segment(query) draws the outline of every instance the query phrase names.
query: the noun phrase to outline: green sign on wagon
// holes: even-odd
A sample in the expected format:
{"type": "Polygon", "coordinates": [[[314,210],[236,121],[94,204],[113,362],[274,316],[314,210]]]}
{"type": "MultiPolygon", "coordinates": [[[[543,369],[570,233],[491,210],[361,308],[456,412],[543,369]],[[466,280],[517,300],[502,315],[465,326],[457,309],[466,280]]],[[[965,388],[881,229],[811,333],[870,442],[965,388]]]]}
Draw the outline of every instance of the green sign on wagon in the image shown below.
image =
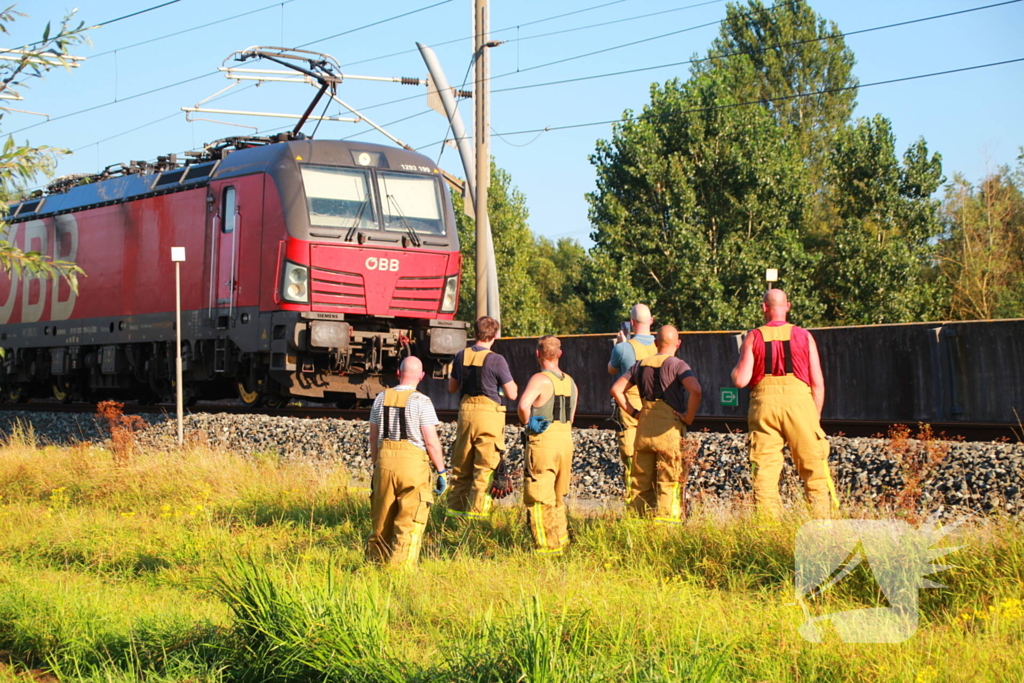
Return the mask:
{"type": "Polygon", "coordinates": [[[739,403],[739,391],[737,388],[729,387],[724,387],[720,389],[720,404],[723,406],[727,406],[738,407],[739,403]]]}

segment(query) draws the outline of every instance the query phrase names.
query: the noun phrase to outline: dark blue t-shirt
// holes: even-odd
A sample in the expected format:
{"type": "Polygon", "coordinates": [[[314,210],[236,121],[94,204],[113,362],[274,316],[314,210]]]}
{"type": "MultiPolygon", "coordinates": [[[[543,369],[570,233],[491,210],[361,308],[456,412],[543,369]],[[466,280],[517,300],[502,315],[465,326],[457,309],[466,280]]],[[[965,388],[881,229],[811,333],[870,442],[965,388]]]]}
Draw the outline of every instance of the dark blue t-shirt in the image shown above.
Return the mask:
{"type": "MultiPolygon", "coordinates": [[[[513,380],[506,359],[502,356],[493,352],[486,355],[478,377],[483,394],[497,403],[502,403],[498,393],[498,388],[513,380]]],[[[461,387],[463,379],[463,363],[464,351],[459,351],[455,356],[452,366],[452,376],[460,382],[460,399],[462,395],[461,387]]],[[[484,347],[475,345],[471,348],[476,351],[488,350],[484,347]]]]}

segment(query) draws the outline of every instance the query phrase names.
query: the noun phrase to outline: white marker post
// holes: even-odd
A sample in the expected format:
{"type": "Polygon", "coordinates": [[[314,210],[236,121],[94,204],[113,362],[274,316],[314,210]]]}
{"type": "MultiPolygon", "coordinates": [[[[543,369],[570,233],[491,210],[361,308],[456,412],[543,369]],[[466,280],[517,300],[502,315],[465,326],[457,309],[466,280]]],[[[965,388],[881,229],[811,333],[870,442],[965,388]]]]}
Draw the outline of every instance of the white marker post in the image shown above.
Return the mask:
{"type": "Polygon", "coordinates": [[[175,264],[176,325],[176,397],[177,419],[177,439],[179,447],[183,447],[183,391],[181,347],[182,343],[181,320],[181,309],[180,264],[186,260],[184,247],[171,247],[171,259],[175,264]]]}
{"type": "Polygon", "coordinates": [[[778,281],[778,269],[774,268],[767,268],[765,277],[768,284],[768,288],[770,291],[773,287],[773,283],[778,281]]]}

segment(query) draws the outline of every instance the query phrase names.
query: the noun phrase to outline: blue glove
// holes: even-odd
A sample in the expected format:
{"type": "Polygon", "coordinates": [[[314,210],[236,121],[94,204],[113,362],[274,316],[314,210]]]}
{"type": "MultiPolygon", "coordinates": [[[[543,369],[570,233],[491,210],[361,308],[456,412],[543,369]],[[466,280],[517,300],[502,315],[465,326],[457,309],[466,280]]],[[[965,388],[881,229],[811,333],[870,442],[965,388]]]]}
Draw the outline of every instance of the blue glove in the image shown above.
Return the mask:
{"type": "Polygon", "coordinates": [[[538,435],[544,432],[550,424],[550,420],[540,415],[533,415],[530,419],[526,427],[533,435],[538,435]]]}
{"type": "Polygon", "coordinates": [[[436,485],[432,493],[436,496],[442,495],[448,488],[448,481],[446,469],[445,471],[438,472],[436,485]]]}

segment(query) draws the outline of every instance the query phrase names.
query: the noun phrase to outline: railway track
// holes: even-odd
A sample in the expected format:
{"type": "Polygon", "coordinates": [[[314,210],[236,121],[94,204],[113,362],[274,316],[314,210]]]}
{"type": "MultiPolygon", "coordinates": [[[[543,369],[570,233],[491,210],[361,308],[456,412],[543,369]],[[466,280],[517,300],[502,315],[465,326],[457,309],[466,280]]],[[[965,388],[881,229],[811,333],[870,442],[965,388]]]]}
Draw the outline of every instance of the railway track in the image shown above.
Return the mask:
{"type": "MultiPolygon", "coordinates": [[[[305,419],[328,419],[367,420],[370,412],[368,408],[343,409],[332,407],[298,405],[271,409],[265,408],[255,409],[232,403],[208,403],[186,408],[186,414],[258,414],[305,419]]],[[[992,441],[1004,439],[1014,442],[1024,440],[1024,429],[1018,424],[998,423],[933,422],[929,423],[935,435],[968,441],[992,441]]],[[[831,436],[867,437],[886,435],[894,422],[875,420],[827,420],[822,420],[822,428],[831,436]]],[[[43,401],[33,401],[25,404],[0,404],[0,412],[33,412],[92,413],[97,408],[92,404],[65,404],[43,401]]],[[[747,431],[746,419],[738,418],[703,417],[698,416],[690,430],[724,433],[741,433],[747,431]]],[[[607,414],[577,414],[573,426],[580,428],[615,429],[616,425],[607,414]]],[[[125,412],[131,414],[174,414],[174,406],[169,404],[143,406],[129,403],[125,407],[125,412]]],[[[458,412],[449,410],[437,410],[438,417],[443,421],[456,421],[458,412]]],[[[508,411],[507,424],[519,422],[514,411],[508,411]]]]}

